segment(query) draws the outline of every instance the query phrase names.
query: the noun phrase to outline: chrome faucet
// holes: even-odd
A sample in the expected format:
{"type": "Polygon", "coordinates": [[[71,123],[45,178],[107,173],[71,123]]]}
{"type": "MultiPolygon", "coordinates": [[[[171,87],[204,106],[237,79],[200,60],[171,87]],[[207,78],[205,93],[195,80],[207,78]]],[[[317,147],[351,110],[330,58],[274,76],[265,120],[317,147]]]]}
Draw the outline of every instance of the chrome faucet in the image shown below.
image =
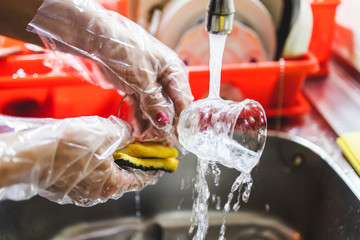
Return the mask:
{"type": "Polygon", "coordinates": [[[230,34],[232,30],[233,24],[234,13],[235,11],[234,4],[233,0],[209,0],[209,3],[207,8],[206,23],[206,31],[210,33],[217,34],[230,34]]]}

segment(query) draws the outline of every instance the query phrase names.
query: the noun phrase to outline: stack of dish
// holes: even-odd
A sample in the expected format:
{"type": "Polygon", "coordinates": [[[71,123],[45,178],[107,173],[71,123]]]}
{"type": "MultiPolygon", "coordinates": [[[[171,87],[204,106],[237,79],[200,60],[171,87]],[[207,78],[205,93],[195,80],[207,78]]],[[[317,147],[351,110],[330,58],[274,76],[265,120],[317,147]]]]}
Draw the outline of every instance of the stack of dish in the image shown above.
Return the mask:
{"type": "MultiPolygon", "coordinates": [[[[289,58],[299,58],[307,53],[312,31],[312,11],[308,0],[234,0],[235,12],[233,31],[228,37],[223,59],[224,63],[256,62],[277,60],[282,57],[289,58]]],[[[145,4],[138,4],[137,19],[143,26],[151,26],[153,30],[156,22],[156,31],[153,31],[156,37],[178,53],[185,63],[192,65],[204,65],[208,64],[209,58],[209,47],[208,34],[204,28],[205,10],[209,0],[150,0],[145,4]],[[151,13],[154,13],[154,8],[158,8],[162,13],[156,17],[151,17],[151,13]]]]}

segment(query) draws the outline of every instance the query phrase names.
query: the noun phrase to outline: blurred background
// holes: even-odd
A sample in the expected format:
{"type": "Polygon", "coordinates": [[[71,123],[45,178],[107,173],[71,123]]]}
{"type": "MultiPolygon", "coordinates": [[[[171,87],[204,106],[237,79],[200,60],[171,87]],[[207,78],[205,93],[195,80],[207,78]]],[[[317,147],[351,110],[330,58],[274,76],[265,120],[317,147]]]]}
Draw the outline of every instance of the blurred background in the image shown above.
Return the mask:
{"type": "MultiPolygon", "coordinates": [[[[260,102],[264,108],[268,119],[269,136],[261,163],[253,170],[254,186],[249,204],[243,204],[239,214],[229,220],[229,239],[359,239],[360,227],[360,145],[360,26],[360,0],[234,0],[236,12],[233,30],[227,40],[222,71],[221,98],[239,101],[249,98],[260,102]],[[241,215],[248,211],[261,215],[241,215]],[[252,238],[245,238],[252,231],[252,238]]],[[[180,164],[178,173],[164,176],[157,185],[146,188],[141,194],[141,204],[135,200],[137,195],[130,193],[120,199],[87,209],[73,206],[62,206],[37,197],[22,202],[0,201],[0,239],[47,239],[59,233],[58,239],[123,239],[119,236],[129,236],[145,227],[135,218],[124,218],[138,215],[140,210],[144,221],[157,219],[164,228],[168,226],[168,239],[189,239],[180,237],[187,229],[189,222],[181,210],[191,210],[193,179],[195,175],[195,157],[190,154],[180,164]],[[155,217],[160,213],[175,211],[175,215],[155,217]]],[[[92,115],[106,117],[118,114],[118,108],[123,96],[114,90],[100,88],[89,83],[89,76],[84,73],[100,74],[96,65],[90,59],[82,59],[68,54],[54,53],[42,47],[0,36],[0,113],[15,116],[61,118],[92,115]]],[[[209,50],[208,35],[204,26],[206,0],[98,0],[104,7],[128,17],[178,53],[189,71],[189,80],[195,100],[207,97],[209,84],[209,50]]],[[[225,202],[231,185],[238,172],[222,168],[221,188],[211,188],[217,192],[210,204],[214,210],[218,195],[225,202]]],[[[217,215],[212,218],[218,221],[216,227],[220,228],[222,218],[217,215]]],[[[121,114],[126,115],[126,102],[122,107],[121,114]]],[[[218,236],[219,229],[213,228],[214,236],[218,236]]]]}
{"type": "MultiPolygon", "coordinates": [[[[282,97],[282,115],[290,117],[304,114],[310,110],[310,106],[302,91],[307,76],[324,76],[329,73],[328,64],[331,55],[335,55],[359,71],[359,28],[355,27],[358,17],[356,13],[360,4],[354,0],[314,0],[304,1],[296,0],[287,1],[277,0],[235,0],[235,17],[233,31],[227,39],[222,77],[222,98],[238,100],[250,98],[260,102],[270,118],[277,113],[279,93],[282,97]],[[284,75],[283,91],[278,92],[279,75],[284,75]],[[286,59],[284,73],[279,63],[280,58],[286,59]]],[[[71,67],[73,64],[70,56],[63,56],[61,61],[67,66],[60,68],[50,62],[56,61],[48,50],[1,36],[0,47],[4,49],[16,46],[18,50],[12,53],[2,55],[0,63],[0,113],[19,116],[52,117],[58,118],[87,115],[108,116],[117,112],[116,101],[121,102],[121,96],[112,90],[99,89],[81,80],[87,77],[79,73],[82,66],[71,67]],[[93,93],[99,96],[95,102],[90,98],[93,93]],[[87,92],[92,94],[81,94],[87,92]]],[[[208,0],[191,1],[187,0],[98,0],[104,7],[122,14],[142,26],[161,41],[177,52],[188,68],[190,81],[195,99],[207,97],[209,73],[207,68],[209,59],[209,43],[207,33],[204,29],[205,10],[208,0]]],[[[86,66],[96,71],[90,60],[84,60],[86,66]]]]}

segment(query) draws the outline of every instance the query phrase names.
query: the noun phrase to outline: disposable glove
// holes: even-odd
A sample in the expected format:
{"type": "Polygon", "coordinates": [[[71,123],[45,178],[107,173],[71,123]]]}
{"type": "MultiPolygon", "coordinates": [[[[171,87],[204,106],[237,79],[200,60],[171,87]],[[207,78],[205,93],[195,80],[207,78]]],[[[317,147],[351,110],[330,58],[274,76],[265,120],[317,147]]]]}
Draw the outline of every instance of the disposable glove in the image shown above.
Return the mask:
{"type": "Polygon", "coordinates": [[[181,112],[193,99],[188,81],[188,75],[183,63],[173,51],[160,42],[139,26],[117,13],[105,10],[95,0],[45,0],[28,27],[29,30],[46,37],[45,41],[54,49],[81,55],[95,60],[108,82],[104,83],[99,79],[92,79],[93,83],[106,87],[109,83],[115,88],[130,96],[133,100],[135,112],[134,116],[135,122],[131,122],[135,130],[134,135],[143,141],[168,139],[175,132],[174,123],[181,112]]]}
{"type": "Polygon", "coordinates": [[[152,171],[144,172],[139,170],[121,169],[115,163],[112,155],[116,150],[125,146],[132,141],[131,128],[128,124],[115,117],[106,119],[94,116],[90,117],[71,118],[59,120],[53,119],[37,119],[0,116],[0,199],[9,199],[18,200],[27,199],[37,194],[51,200],[62,204],[71,203],[82,206],[91,206],[105,201],[109,199],[117,199],[127,192],[140,190],[149,184],[154,184],[161,175],[161,171],[152,171]]]}

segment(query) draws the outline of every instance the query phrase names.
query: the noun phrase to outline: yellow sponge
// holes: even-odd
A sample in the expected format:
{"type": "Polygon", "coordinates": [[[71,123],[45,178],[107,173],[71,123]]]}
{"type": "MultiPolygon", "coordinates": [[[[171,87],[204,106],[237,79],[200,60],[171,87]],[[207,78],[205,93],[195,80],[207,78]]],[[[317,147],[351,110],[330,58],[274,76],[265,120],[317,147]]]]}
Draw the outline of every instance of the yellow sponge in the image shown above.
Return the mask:
{"type": "Polygon", "coordinates": [[[346,157],[355,170],[358,174],[360,177],[360,132],[351,132],[353,133],[348,133],[344,134],[337,139],[337,142],[346,157]]]}
{"type": "Polygon", "coordinates": [[[131,144],[122,149],[116,151],[113,155],[115,161],[119,166],[124,167],[124,166],[129,167],[140,169],[145,171],[152,170],[160,170],[170,172],[176,171],[178,164],[178,160],[174,159],[178,156],[178,151],[174,148],[155,143],[134,143],[136,144],[131,144]]]}
{"type": "Polygon", "coordinates": [[[133,157],[140,158],[175,158],[178,156],[178,152],[175,148],[156,143],[133,143],[135,144],[130,144],[124,148],[119,150],[119,152],[124,153],[133,157]]]}

